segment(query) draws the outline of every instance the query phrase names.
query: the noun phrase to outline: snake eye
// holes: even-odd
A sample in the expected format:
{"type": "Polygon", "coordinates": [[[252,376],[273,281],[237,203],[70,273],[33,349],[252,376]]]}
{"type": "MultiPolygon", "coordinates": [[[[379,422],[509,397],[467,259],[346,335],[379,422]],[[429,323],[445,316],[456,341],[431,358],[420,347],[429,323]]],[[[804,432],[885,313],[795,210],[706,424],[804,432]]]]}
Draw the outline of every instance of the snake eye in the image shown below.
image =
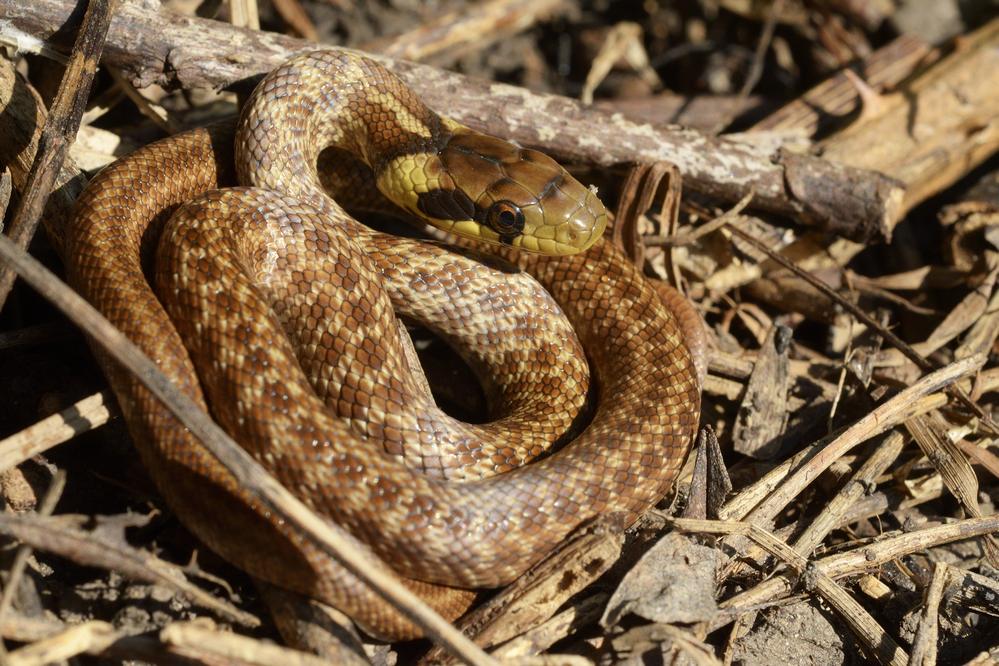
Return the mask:
{"type": "Polygon", "coordinates": [[[502,236],[518,235],[523,229],[525,220],[524,215],[520,207],[508,201],[499,201],[492,204],[489,208],[486,215],[486,221],[492,229],[502,236]]]}

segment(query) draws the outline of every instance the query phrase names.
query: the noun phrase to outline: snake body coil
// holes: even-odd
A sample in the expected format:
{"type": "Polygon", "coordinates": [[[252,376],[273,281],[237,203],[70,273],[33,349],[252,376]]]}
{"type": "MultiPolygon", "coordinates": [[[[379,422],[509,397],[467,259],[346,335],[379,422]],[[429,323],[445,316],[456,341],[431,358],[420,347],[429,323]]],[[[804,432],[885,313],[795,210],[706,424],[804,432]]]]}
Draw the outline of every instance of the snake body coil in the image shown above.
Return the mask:
{"type": "MultiPolygon", "coordinates": [[[[547,157],[473,132],[428,110],[400,81],[369,59],[336,51],[300,55],[265,77],[244,110],[235,139],[236,172],[247,187],[218,190],[234,182],[232,131],[229,127],[196,130],[147,146],[103,171],[83,194],[65,243],[68,276],[74,285],[283,483],[313,509],[350,530],[441,612],[453,618],[470,604],[470,588],[503,586],[535,563],[580,524],[604,512],[620,512],[630,522],[667,492],[689,447],[699,414],[698,380],[676,316],[624,255],[600,237],[607,217],[595,196],[547,157]],[[434,244],[391,238],[358,225],[324,192],[315,166],[325,148],[355,155],[394,204],[458,235],[554,256],[522,254],[515,260],[525,272],[486,266],[434,244]],[[436,409],[392,310],[422,320],[460,349],[485,384],[496,419],[488,425],[461,424],[436,409]],[[570,427],[588,391],[586,365],[579,342],[593,367],[598,395],[592,421],[573,443],[529,465],[570,427]],[[145,279],[143,262],[157,244],[156,296],[145,279]],[[562,324],[561,309],[579,337],[562,324]]],[[[336,605],[376,636],[413,637],[416,629],[305,539],[262,509],[147,390],[109,361],[104,366],[149,472],[181,520],[219,554],[260,578],[336,605]]]]}

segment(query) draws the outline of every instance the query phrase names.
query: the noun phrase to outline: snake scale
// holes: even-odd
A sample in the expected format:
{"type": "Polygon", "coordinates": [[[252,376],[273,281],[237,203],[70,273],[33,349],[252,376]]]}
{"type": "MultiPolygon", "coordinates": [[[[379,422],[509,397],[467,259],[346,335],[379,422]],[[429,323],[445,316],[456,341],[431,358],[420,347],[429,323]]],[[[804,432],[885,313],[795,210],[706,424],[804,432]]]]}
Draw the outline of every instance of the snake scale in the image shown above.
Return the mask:
{"type": "MultiPolygon", "coordinates": [[[[632,521],[667,492],[689,448],[699,415],[699,390],[691,352],[684,340],[686,310],[674,300],[668,302],[602,234],[608,217],[595,194],[542,154],[476,133],[427,109],[404,84],[371,59],[331,49],[298,56],[267,75],[247,102],[235,131],[230,123],[186,132],[147,146],[103,169],[81,196],[64,245],[70,283],[147,353],[180,388],[206,408],[233,437],[311,508],[348,529],[441,613],[452,619],[467,609],[477,588],[502,586],[527,570],[582,523],[613,511],[632,521]],[[463,424],[437,409],[395,312],[421,321],[457,348],[483,381],[494,419],[486,424],[463,424]],[[508,261],[476,261],[472,252],[381,234],[355,222],[322,188],[332,179],[316,170],[320,161],[341,174],[335,189],[350,196],[372,180],[395,205],[455,234],[498,246],[508,261]],[[592,419],[569,444],[550,450],[573,425],[589,391],[588,357],[596,393],[592,419]]],[[[183,523],[220,555],[258,577],[345,610],[365,631],[383,638],[410,638],[420,631],[294,530],[262,509],[151,394],[112,361],[101,359],[133,437],[155,483],[183,523]]]]}

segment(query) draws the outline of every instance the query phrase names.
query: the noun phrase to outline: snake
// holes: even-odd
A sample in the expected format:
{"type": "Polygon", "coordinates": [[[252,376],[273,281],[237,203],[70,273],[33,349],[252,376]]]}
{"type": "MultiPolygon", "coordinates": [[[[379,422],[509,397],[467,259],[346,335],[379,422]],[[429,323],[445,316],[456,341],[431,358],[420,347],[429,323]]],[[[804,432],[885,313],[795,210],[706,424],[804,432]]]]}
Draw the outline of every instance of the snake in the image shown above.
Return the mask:
{"type": "MultiPolygon", "coordinates": [[[[345,529],[436,610],[450,620],[466,612],[479,589],[504,586],[520,576],[587,522],[612,513],[629,524],[668,493],[690,448],[699,418],[698,335],[689,304],[660,291],[604,234],[609,217],[594,188],[586,187],[545,154],[482,134],[431,110],[398,78],[365,54],[329,49],[295,56],[262,78],[235,121],[191,130],[149,144],[103,169],[85,188],[62,240],[68,282],[155,361],[176,386],[205,408],[233,438],[311,509],[345,529]],[[451,344],[479,376],[491,408],[488,423],[463,423],[437,408],[404,326],[413,318],[451,344]],[[367,228],[347,213],[341,196],[361,207],[380,192],[381,207],[414,216],[459,240],[458,246],[393,235],[367,228]]],[[[97,353],[145,467],[173,512],[209,549],[258,578],[340,608],[371,636],[391,640],[418,637],[421,630],[290,525],[261,505],[142,384],[105,354],[97,353]]]]}

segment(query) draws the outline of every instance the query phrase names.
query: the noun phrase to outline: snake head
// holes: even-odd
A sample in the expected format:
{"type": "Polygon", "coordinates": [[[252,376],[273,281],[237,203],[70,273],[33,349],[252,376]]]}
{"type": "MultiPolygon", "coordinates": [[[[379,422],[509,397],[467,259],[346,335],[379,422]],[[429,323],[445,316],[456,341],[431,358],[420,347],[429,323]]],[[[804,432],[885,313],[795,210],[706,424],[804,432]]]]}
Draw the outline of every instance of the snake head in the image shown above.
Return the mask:
{"type": "Polygon", "coordinates": [[[516,247],[527,251],[550,255],[570,255],[585,251],[602,236],[608,220],[607,212],[593,190],[581,184],[553,159],[544,154],[455,125],[436,153],[403,155],[381,172],[379,186],[383,193],[435,226],[460,236],[516,247]],[[409,188],[401,202],[398,190],[403,187],[409,188]]]}

